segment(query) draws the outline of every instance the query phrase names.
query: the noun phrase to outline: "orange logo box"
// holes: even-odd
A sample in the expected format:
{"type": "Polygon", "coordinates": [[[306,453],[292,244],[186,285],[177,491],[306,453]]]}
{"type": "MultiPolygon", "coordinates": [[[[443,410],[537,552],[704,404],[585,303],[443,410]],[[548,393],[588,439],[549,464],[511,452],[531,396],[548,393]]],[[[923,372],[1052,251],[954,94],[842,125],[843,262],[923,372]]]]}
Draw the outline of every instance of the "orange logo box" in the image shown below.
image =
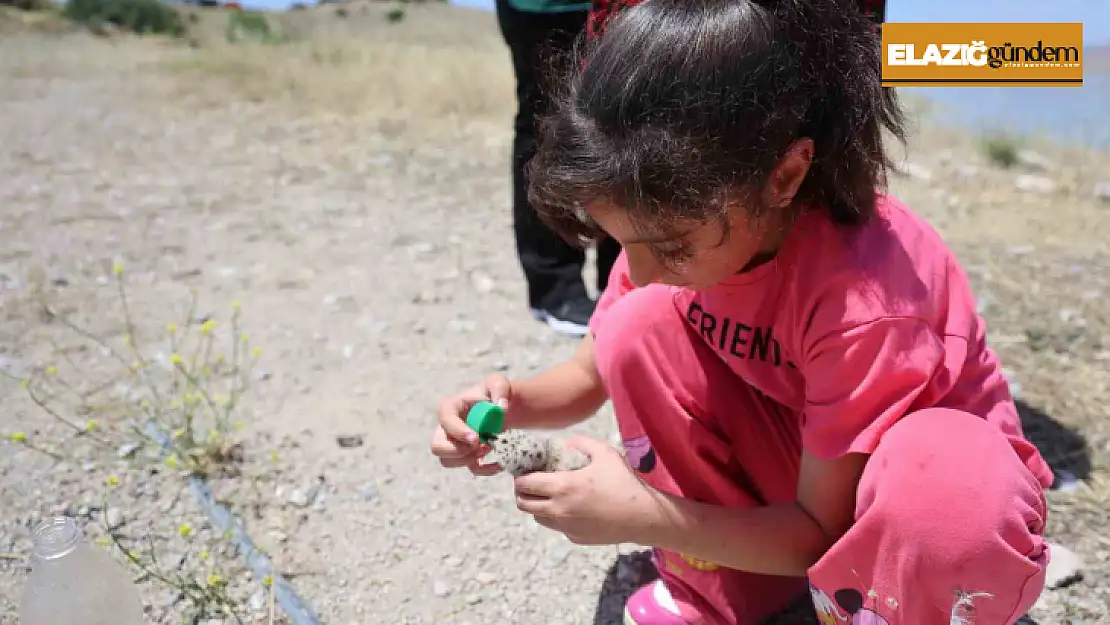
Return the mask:
{"type": "Polygon", "coordinates": [[[889,87],[923,86],[1081,86],[1083,82],[1083,23],[887,23],[882,26],[882,83],[889,87]]]}

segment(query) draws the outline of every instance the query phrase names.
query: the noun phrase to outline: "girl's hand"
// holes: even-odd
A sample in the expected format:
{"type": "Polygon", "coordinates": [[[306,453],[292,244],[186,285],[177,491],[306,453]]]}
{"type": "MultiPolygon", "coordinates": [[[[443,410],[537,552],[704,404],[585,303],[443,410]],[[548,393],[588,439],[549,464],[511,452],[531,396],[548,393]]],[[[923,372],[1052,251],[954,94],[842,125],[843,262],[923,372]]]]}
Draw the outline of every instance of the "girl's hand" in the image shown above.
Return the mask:
{"type": "Polygon", "coordinates": [[[529,474],[515,480],[518,508],[534,517],[541,525],[565,534],[572,542],[583,545],[604,545],[636,541],[662,514],[657,493],[638,478],[627,464],[621,453],[608,444],[594,439],[577,437],[567,441],[568,445],[586,454],[591,460],[587,467],[573,471],[529,474]]]}
{"type": "Polygon", "coordinates": [[[440,402],[438,410],[438,424],[433,434],[431,451],[445,468],[467,467],[475,475],[494,475],[502,469],[495,463],[482,463],[481,459],[489,453],[490,449],[488,445],[480,443],[478,436],[466,423],[466,416],[471,407],[479,401],[491,401],[506,409],[510,406],[511,384],[503,375],[490,375],[484,382],[440,402]]]}

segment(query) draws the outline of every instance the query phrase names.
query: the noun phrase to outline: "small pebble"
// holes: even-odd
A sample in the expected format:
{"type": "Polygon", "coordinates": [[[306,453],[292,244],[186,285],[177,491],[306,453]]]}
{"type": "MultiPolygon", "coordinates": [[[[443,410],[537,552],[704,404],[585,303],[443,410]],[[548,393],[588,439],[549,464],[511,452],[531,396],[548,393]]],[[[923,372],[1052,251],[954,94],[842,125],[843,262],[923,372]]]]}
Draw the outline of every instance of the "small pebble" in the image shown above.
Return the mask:
{"type": "Polygon", "coordinates": [[[364,439],[362,435],[358,434],[347,434],[336,436],[336,442],[339,447],[344,448],[354,448],[361,447],[364,443],[364,439]]]}
{"type": "Polygon", "coordinates": [[[117,508],[109,508],[105,515],[105,520],[109,530],[115,530],[123,526],[126,521],[122,512],[117,508]]]}
{"type": "Polygon", "coordinates": [[[290,493],[286,501],[290,504],[300,508],[304,508],[309,506],[311,502],[307,493],[303,490],[295,487],[290,493]]]}
{"type": "Polygon", "coordinates": [[[433,584],[433,594],[437,597],[442,598],[447,597],[450,593],[450,589],[448,585],[444,582],[440,580],[435,580],[433,584]]]}
{"type": "Polygon", "coordinates": [[[248,605],[251,611],[257,613],[263,612],[266,608],[267,603],[265,591],[259,590],[253,593],[249,598],[248,605]]]}
{"type": "Polygon", "coordinates": [[[117,453],[119,458],[128,458],[134,455],[141,447],[139,443],[129,443],[119,446],[117,453]]]}

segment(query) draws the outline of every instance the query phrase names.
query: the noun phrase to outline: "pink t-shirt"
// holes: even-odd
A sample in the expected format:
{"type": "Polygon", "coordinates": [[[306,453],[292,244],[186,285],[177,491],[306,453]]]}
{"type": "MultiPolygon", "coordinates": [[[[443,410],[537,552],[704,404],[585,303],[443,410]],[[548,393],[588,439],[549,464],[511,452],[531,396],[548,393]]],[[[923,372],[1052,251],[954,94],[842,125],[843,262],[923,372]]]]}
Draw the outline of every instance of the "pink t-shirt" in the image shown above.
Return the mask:
{"type": "MultiPolygon", "coordinates": [[[[997,358],[985,343],[985,330],[965,274],[937,232],[904,205],[889,196],[880,196],[876,218],[862,228],[835,225],[822,210],[807,213],[796,222],[775,259],[705,291],[676,288],[677,311],[743,381],[800,416],[803,448],[818,457],[831,460],[853,452],[872,453],[884,432],[904,414],[930,407],[954,408],[987,418],[1009,438],[1017,454],[1046,488],[1054,475],[1034,447],[1024,438],[1017,412],[997,358]]],[[[601,320],[607,307],[633,288],[622,253],[594,317],[601,320]]]]}

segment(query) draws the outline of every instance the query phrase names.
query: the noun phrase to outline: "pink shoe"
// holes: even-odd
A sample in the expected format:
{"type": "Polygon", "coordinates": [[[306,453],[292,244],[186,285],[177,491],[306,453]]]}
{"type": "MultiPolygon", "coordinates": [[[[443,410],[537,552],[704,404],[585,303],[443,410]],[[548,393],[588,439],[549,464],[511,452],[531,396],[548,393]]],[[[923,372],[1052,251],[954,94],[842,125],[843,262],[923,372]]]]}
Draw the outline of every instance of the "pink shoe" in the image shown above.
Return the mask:
{"type": "Polygon", "coordinates": [[[625,625],[688,625],[682,617],[678,606],[662,581],[658,580],[642,587],[632,594],[626,604],[623,619],[625,625]]]}

